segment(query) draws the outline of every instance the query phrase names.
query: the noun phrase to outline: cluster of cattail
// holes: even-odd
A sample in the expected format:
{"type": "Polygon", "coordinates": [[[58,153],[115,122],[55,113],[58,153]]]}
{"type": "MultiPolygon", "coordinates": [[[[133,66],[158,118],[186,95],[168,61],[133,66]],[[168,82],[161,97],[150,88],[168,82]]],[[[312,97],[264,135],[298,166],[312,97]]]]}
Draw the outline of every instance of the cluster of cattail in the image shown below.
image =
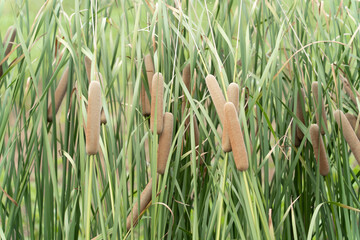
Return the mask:
{"type": "MultiPolygon", "coordinates": [[[[9,54],[14,43],[15,38],[16,34],[16,28],[11,26],[12,27],[9,27],[3,40],[3,47],[7,47],[5,49],[4,55],[5,57],[9,54]]],[[[3,68],[1,64],[0,67],[0,78],[3,74],[3,68]]]]}
{"type": "MultiPolygon", "coordinates": [[[[326,176],[330,170],[326,153],[325,146],[321,134],[324,135],[325,133],[325,128],[327,128],[327,121],[325,109],[323,100],[320,97],[321,111],[321,115],[319,116],[317,109],[315,114],[316,116],[317,124],[312,124],[310,127],[310,136],[315,158],[319,166],[319,171],[322,176],[326,176]]],[[[299,89],[297,99],[296,114],[297,118],[305,125],[305,120],[304,116],[305,112],[305,93],[303,89],[299,89]]],[[[312,84],[312,92],[314,99],[314,105],[316,110],[319,103],[319,94],[318,96],[319,86],[317,81],[312,84]]],[[[298,126],[296,126],[295,139],[295,146],[299,146],[304,136],[304,134],[298,126]]]]}
{"type": "Polygon", "coordinates": [[[224,96],[218,83],[216,79],[213,75],[208,75],[205,80],[213,102],[218,115],[223,126],[222,137],[222,149],[226,152],[232,151],[235,163],[238,170],[243,171],[248,170],[248,158],[243,136],[240,125],[238,115],[239,93],[239,89],[237,84],[230,84],[227,91],[228,95],[229,102],[226,102],[224,96]]]}

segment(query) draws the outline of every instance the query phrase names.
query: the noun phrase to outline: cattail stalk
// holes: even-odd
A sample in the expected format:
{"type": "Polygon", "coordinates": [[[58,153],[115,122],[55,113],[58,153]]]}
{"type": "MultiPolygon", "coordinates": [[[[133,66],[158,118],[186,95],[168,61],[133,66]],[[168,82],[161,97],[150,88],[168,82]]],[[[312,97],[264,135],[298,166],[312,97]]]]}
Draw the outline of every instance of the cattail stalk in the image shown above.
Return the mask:
{"type": "MultiPolygon", "coordinates": [[[[149,92],[151,93],[152,85],[152,80],[154,73],[154,65],[150,54],[149,54],[144,57],[145,68],[146,70],[147,79],[149,88],[149,92]]],[[[150,101],[145,89],[144,84],[142,84],[141,93],[142,113],[145,116],[147,116],[151,114],[151,108],[150,101]]]]}
{"type": "MultiPolygon", "coordinates": [[[[57,113],[62,102],[66,92],[68,83],[69,67],[67,67],[64,72],[55,91],[55,99],[54,97],[55,103],[54,101],[55,109],[55,115],[57,113]]],[[[49,96],[49,101],[47,114],[47,118],[48,122],[52,122],[53,121],[53,117],[52,106],[51,98],[49,96]]]]}
{"type": "Polygon", "coordinates": [[[173,114],[169,112],[166,112],[163,117],[163,130],[159,138],[159,142],[157,154],[157,172],[162,175],[164,174],[171,146],[173,133],[173,114]]]}
{"type": "Polygon", "coordinates": [[[213,75],[209,74],[206,78],[205,80],[213,102],[215,106],[216,110],[222,124],[223,126],[224,124],[225,119],[224,115],[224,111],[225,99],[220,87],[216,79],[213,75]]]}
{"type": "MultiPolygon", "coordinates": [[[[304,124],[305,124],[304,114],[305,98],[305,93],[303,89],[300,89],[298,92],[297,100],[296,115],[299,120],[304,124]]],[[[302,140],[304,136],[304,134],[298,126],[296,126],[296,134],[298,138],[298,140],[302,140]]]]}
{"type": "Polygon", "coordinates": [[[347,95],[348,95],[355,105],[357,105],[357,103],[356,99],[357,97],[360,101],[360,96],[359,92],[354,89],[354,91],[352,88],[349,82],[345,77],[340,74],[340,76],[339,74],[341,80],[343,84],[344,89],[347,95]],[[356,93],[356,97],[355,95],[356,93]]]}
{"type": "Polygon", "coordinates": [[[355,132],[357,137],[358,137],[359,141],[360,139],[360,122],[355,115],[348,113],[345,114],[345,115],[355,132]]]}
{"type": "Polygon", "coordinates": [[[138,202],[139,201],[136,201],[130,214],[128,215],[126,223],[127,228],[127,232],[132,226],[134,226],[137,224],[139,216],[145,209],[148,204],[150,203],[152,196],[152,179],[150,179],[150,180],[143,191],[141,192],[140,199],[140,207],[139,209],[138,202]]]}
{"type": "Polygon", "coordinates": [[[152,132],[154,132],[155,122],[155,116],[157,121],[156,124],[156,130],[157,134],[161,134],[163,130],[163,100],[164,84],[163,77],[161,73],[155,73],[152,80],[151,105],[151,109],[150,128],[152,132]]]}
{"type": "MultiPolygon", "coordinates": [[[[237,84],[235,83],[231,83],[228,87],[227,92],[228,100],[233,103],[236,109],[237,113],[239,112],[239,88],[237,84]]],[[[229,152],[232,150],[229,137],[228,135],[227,126],[225,122],[224,124],[224,128],[222,138],[222,148],[224,152],[229,152]]]]}
{"type": "Polygon", "coordinates": [[[313,147],[314,153],[314,155],[319,165],[319,170],[321,175],[324,176],[328,175],[328,174],[330,170],[326,154],[325,148],[322,137],[320,135],[319,128],[317,124],[312,124],[310,127],[310,135],[313,147]]]}
{"type": "Polygon", "coordinates": [[[239,120],[238,118],[236,109],[234,104],[230,102],[227,102],[224,106],[224,111],[227,128],[229,136],[235,163],[238,170],[243,171],[247,170],[248,168],[248,159],[244,141],[242,132],[240,126],[239,120]]]}
{"type": "Polygon", "coordinates": [[[101,89],[99,81],[91,81],[90,86],[89,84],[88,101],[87,126],[86,129],[86,151],[88,155],[92,155],[96,154],[99,150],[100,125],[101,100],[101,89]]]}
{"type": "Polygon", "coordinates": [[[320,127],[321,134],[324,135],[325,133],[324,127],[327,128],[327,121],[325,109],[323,100],[322,102],[321,100],[321,111],[322,115],[321,117],[319,116],[317,108],[318,108],[318,102],[319,98],[318,93],[318,82],[313,82],[312,85],[312,94],[313,92],[315,102],[315,106],[314,106],[316,111],[315,112],[317,123],[320,127]],[[324,124],[323,126],[321,119],[322,121],[323,119],[324,124]]]}
{"type": "Polygon", "coordinates": [[[344,114],[341,110],[336,110],[334,113],[334,117],[340,128],[340,125],[345,139],[349,145],[350,148],[355,157],[359,164],[360,164],[360,143],[351,125],[344,114]]]}

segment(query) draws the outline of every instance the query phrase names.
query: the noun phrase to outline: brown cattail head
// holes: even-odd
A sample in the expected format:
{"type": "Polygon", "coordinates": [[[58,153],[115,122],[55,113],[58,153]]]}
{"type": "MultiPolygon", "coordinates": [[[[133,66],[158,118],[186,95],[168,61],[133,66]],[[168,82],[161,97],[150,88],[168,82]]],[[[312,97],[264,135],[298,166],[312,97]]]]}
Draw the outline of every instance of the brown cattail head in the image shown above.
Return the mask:
{"type": "Polygon", "coordinates": [[[171,146],[172,141],[173,129],[173,114],[169,112],[166,112],[163,117],[163,130],[159,138],[159,142],[157,154],[157,172],[162,175],[165,171],[166,165],[168,158],[171,146]]]}
{"type": "Polygon", "coordinates": [[[312,124],[310,127],[310,135],[313,147],[315,157],[319,165],[319,169],[320,173],[322,176],[326,176],[329,172],[330,171],[328,162],[327,158],[324,144],[319,132],[319,128],[317,124],[312,124]]]}
{"type": "Polygon", "coordinates": [[[225,99],[220,87],[215,77],[214,76],[209,74],[206,78],[205,80],[213,102],[215,106],[216,110],[222,124],[223,126],[224,124],[224,118],[225,120],[224,113],[224,109],[225,99]]]}
{"type": "Polygon", "coordinates": [[[163,130],[163,98],[164,84],[163,77],[161,73],[155,73],[152,80],[151,105],[151,109],[150,128],[153,133],[155,125],[154,121],[156,116],[157,123],[156,121],[156,129],[157,134],[161,134],[163,130]]]}
{"type": "MultiPolygon", "coordinates": [[[[3,47],[7,47],[5,48],[4,57],[5,57],[9,54],[14,43],[15,35],[16,37],[16,32],[17,32],[15,27],[11,26],[12,27],[9,27],[3,40],[3,47]]],[[[0,76],[4,75],[3,74],[2,64],[1,66],[0,64],[0,76]]]]}
{"type": "Polygon", "coordinates": [[[346,113],[345,115],[355,132],[357,137],[358,137],[359,141],[360,139],[360,120],[358,120],[356,116],[350,113],[346,113]]]}
{"type": "MultiPolygon", "coordinates": [[[[305,93],[303,89],[302,89],[298,91],[297,102],[296,111],[296,115],[299,120],[304,124],[305,124],[304,114],[305,104],[305,93]]],[[[296,130],[296,134],[301,143],[302,138],[303,140],[304,135],[300,128],[297,125],[296,130]]]]}
{"type": "Polygon", "coordinates": [[[101,100],[101,89],[99,81],[91,81],[89,86],[88,97],[88,111],[87,116],[86,139],[86,151],[88,155],[92,155],[96,154],[99,150],[100,125],[101,100]]]}
{"type": "Polygon", "coordinates": [[[105,113],[103,107],[101,110],[101,115],[100,119],[102,120],[100,120],[101,124],[107,124],[107,121],[105,113]]]}
{"type": "MultiPolygon", "coordinates": [[[[150,54],[149,54],[144,57],[144,60],[147,78],[149,89],[150,94],[151,94],[152,84],[152,80],[154,73],[154,65],[150,54]]],[[[145,116],[147,116],[151,114],[151,108],[150,101],[145,89],[144,84],[142,84],[141,93],[142,113],[145,116]]]]}
{"type": "MultiPolygon", "coordinates": [[[[236,109],[237,113],[239,112],[239,88],[237,84],[235,83],[231,83],[228,87],[227,92],[228,100],[233,103],[236,109]]],[[[223,128],[224,127],[222,138],[222,148],[224,152],[229,152],[232,150],[229,137],[227,130],[227,127],[226,122],[225,120],[223,128]]]]}
{"type": "Polygon", "coordinates": [[[349,122],[344,114],[341,110],[336,110],[334,113],[334,117],[338,125],[342,130],[343,135],[356,159],[360,165],[360,143],[354,131],[349,122]]]}
{"type": "MultiPolygon", "coordinates": [[[[58,111],[66,92],[68,83],[69,67],[67,67],[64,72],[59,82],[58,86],[55,91],[55,103],[54,101],[55,109],[55,116],[58,111]]],[[[51,99],[49,96],[49,101],[47,114],[47,118],[48,122],[52,122],[53,118],[52,105],[51,99]]]]}
{"type": "Polygon", "coordinates": [[[229,102],[228,102],[224,105],[224,109],[225,119],[229,136],[235,163],[238,170],[243,171],[247,170],[248,168],[248,159],[244,141],[242,132],[240,127],[239,118],[238,120],[236,109],[233,103],[229,102]]]}
{"type": "Polygon", "coordinates": [[[150,179],[150,180],[143,191],[141,192],[140,199],[140,208],[139,208],[137,199],[130,214],[128,215],[126,223],[127,229],[127,231],[138,222],[139,215],[145,210],[146,206],[150,203],[152,196],[152,179],[150,179]]]}
{"type": "Polygon", "coordinates": [[[340,74],[340,76],[339,74],[341,80],[343,84],[344,89],[346,93],[354,103],[356,106],[357,104],[356,98],[358,98],[360,101],[360,96],[359,92],[357,92],[354,88],[354,92],[349,82],[344,76],[340,74]]]}
{"type": "Polygon", "coordinates": [[[190,93],[191,93],[190,85],[191,79],[191,71],[190,64],[187,64],[184,69],[182,75],[182,77],[183,81],[187,88],[190,93]]]}
{"type": "Polygon", "coordinates": [[[318,102],[319,98],[318,93],[318,82],[313,82],[312,85],[312,92],[314,97],[315,103],[314,109],[315,107],[315,113],[317,122],[320,127],[321,134],[324,135],[325,133],[324,127],[327,128],[327,121],[325,109],[323,100],[322,102],[321,100],[321,110],[322,114],[320,118],[318,112],[318,102]],[[324,122],[325,125],[323,126],[322,122],[324,122]]]}

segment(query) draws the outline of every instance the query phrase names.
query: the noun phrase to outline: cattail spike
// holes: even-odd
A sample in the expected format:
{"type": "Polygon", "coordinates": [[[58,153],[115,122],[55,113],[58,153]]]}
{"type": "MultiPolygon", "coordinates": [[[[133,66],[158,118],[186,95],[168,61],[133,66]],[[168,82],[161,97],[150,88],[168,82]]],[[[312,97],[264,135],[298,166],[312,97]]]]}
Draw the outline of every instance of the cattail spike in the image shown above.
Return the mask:
{"type": "Polygon", "coordinates": [[[338,125],[342,130],[345,139],[349,145],[350,148],[355,157],[359,164],[360,164],[360,143],[354,131],[349,122],[344,114],[341,110],[336,110],[334,113],[334,117],[338,125]]]}
{"type": "Polygon", "coordinates": [[[88,155],[96,155],[99,150],[100,125],[101,99],[101,89],[99,81],[91,81],[89,86],[88,97],[88,111],[87,116],[86,139],[86,151],[88,155]]]}
{"type": "MultiPolygon", "coordinates": [[[[147,78],[149,89],[150,94],[151,94],[152,84],[152,80],[154,73],[154,65],[150,54],[149,54],[144,57],[144,60],[145,66],[147,77],[147,78]]],[[[147,116],[151,114],[151,108],[150,101],[145,89],[144,84],[142,84],[141,93],[142,113],[145,116],[147,116]]]]}
{"type": "Polygon", "coordinates": [[[156,125],[157,130],[157,134],[161,134],[163,130],[163,98],[164,84],[163,77],[161,73],[155,73],[152,80],[152,85],[151,100],[152,98],[151,105],[151,110],[150,127],[152,132],[154,132],[155,122],[154,124],[155,116],[156,115],[157,122],[156,125]]]}
{"type": "Polygon", "coordinates": [[[317,123],[320,127],[321,134],[324,135],[325,133],[324,127],[327,128],[327,121],[325,109],[323,99],[321,103],[321,109],[322,115],[320,118],[319,116],[317,108],[318,108],[318,98],[319,100],[318,91],[318,82],[313,82],[312,85],[312,92],[314,96],[315,104],[315,114],[317,122],[317,123]],[[325,125],[323,127],[321,119],[323,121],[325,125]]]}
{"type": "Polygon", "coordinates": [[[357,105],[357,103],[356,99],[357,97],[360,101],[360,96],[359,92],[354,89],[354,92],[349,82],[344,76],[340,74],[339,76],[343,84],[344,89],[347,95],[348,95],[355,105],[357,105]],[[355,95],[356,93],[356,96],[355,95]]]}
{"type": "Polygon", "coordinates": [[[220,87],[216,79],[213,75],[209,74],[206,78],[205,80],[213,102],[215,106],[217,113],[220,119],[220,123],[221,122],[223,126],[224,124],[225,119],[224,114],[224,109],[225,99],[220,87]]]}
{"type": "MultiPolygon", "coordinates": [[[[69,67],[67,67],[64,72],[59,82],[58,86],[55,91],[55,103],[54,101],[55,109],[55,116],[58,111],[61,104],[66,93],[68,83],[69,67]]],[[[51,98],[49,96],[49,101],[47,114],[47,118],[48,122],[52,122],[53,121],[53,117],[52,106],[51,98]]]]}
{"type": "Polygon", "coordinates": [[[328,175],[329,171],[330,171],[328,162],[327,158],[324,144],[319,132],[319,128],[317,124],[312,124],[310,127],[310,135],[313,147],[315,157],[319,166],[319,170],[321,175],[324,176],[328,175]]]}
{"type": "Polygon", "coordinates": [[[191,93],[190,85],[191,77],[191,71],[190,64],[187,64],[183,70],[182,77],[184,83],[190,93],[191,93]]]}
{"type": "Polygon", "coordinates": [[[358,137],[359,141],[360,139],[360,120],[358,120],[356,116],[352,114],[348,113],[346,113],[345,116],[346,116],[348,120],[355,132],[357,137],[358,137]]]}
{"type": "Polygon", "coordinates": [[[85,67],[85,68],[87,76],[89,83],[91,80],[91,66],[92,62],[90,58],[86,56],[84,57],[85,67]]]}
{"type": "MultiPolygon", "coordinates": [[[[239,112],[239,88],[237,84],[235,83],[231,83],[228,87],[227,92],[228,100],[233,103],[236,109],[237,113],[239,112]]],[[[222,138],[222,148],[224,152],[229,152],[232,150],[229,137],[228,134],[226,122],[225,120],[224,124],[224,128],[222,138]]]]}
{"type": "Polygon", "coordinates": [[[166,165],[168,158],[171,146],[172,141],[173,129],[173,114],[168,112],[166,112],[163,117],[163,130],[159,138],[159,142],[157,154],[157,172],[162,175],[165,171],[166,165]]]}
{"type": "Polygon", "coordinates": [[[229,102],[227,102],[224,106],[224,110],[226,123],[231,145],[235,163],[238,170],[243,171],[247,170],[248,168],[248,159],[244,141],[243,136],[240,125],[236,110],[236,109],[233,103],[229,102]]]}
{"type": "Polygon", "coordinates": [[[137,224],[139,216],[140,216],[141,212],[143,212],[148,204],[150,203],[152,196],[152,179],[150,179],[150,180],[143,191],[141,192],[140,199],[140,208],[139,208],[137,199],[130,214],[128,215],[126,223],[127,228],[127,232],[132,226],[134,226],[137,224]]]}

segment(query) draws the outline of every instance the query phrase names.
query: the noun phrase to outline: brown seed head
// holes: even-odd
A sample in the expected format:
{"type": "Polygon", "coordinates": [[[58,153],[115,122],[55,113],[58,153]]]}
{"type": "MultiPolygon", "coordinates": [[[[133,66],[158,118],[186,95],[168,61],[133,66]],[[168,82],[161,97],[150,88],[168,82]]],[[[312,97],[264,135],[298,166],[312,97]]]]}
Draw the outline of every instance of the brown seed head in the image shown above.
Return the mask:
{"type": "Polygon", "coordinates": [[[360,143],[354,131],[349,122],[344,114],[341,110],[336,110],[334,113],[334,117],[340,129],[341,129],[345,139],[347,142],[351,150],[359,164],[360,164],[360,143]]]}
{"type": "Polygon", "coordinates": [[[168,158],[171,146],[172,141],[173,129],[173,114],[169,112],[166,112],[163,117],[163,130],[159,138],[159,142],[157,154],[157,171],[160,175],[164,174],[168,158]]]}
{"type": "Polygon", "coordinates": [[[150,127],[152,132],[154,132],[154,125],[155,117],[156,115],[157,123],[156,121],[157,134],[161,134],[163,130],[163,98],[164,84],[163,77],[161,73],[155,73],[152,80],[152,85],[151,100],[152,98],[151,105],[151,110],[150,127]]]}
{"type": "MultiPolygon", "coordinates": [[[[56,115],[62,102],[66,92],[68,83],[69,67],[67,67],[64,72],[55,91],[55,103],[54,101],[55,109],[55,115],[56,115]]],[[[53,119],[52,106],[51,98],[49,96],[49,101],[47,114],[47,118],[48,122],[52,122],[53,119]]]]}
{"type": "Polygon", "coordinates": [[[236,109],[233,103],[229,102],[227,102],[224,106],[224,110],[226,123],[227,127],[233,154],[235,163],[238,170],[243,171],[247,170],[248,168],[248,159],[244,141],[242,132],[240,127],[239,118],[238,120],[236,109]]]}
{"type": "Polygon", "coordinates": [[[101,100],[101,89],[99,81],[91,81],[89,86],[88,97],[88,111],[87,116],[86,139],[86,151],[88,155],[95,155],[99,150],[100,125],[101,100]]]}
{"type": "Polygon", "coordinates": [[[329,172],[330,171],[328,162],[327,158],[324,144],[319,132],[319,128],[317,124],[312,124],[310,128],[310,135],[313,147],[314,153],[314,155],[319,165],[319,169],[320,173],[322,176],[326,176],[329,172]]]}
{"type": "Polygon", "coordinates": [[[222,125],[224,125],[224,109],[225,99],[220,87],[216,79],[213,75],[208,75],[205,80],[213,102],[214,104],[222,125]]]}
{"type": "Polygon", "coordinates": [[[357,120],[357,117],[354,115],[350,113],[346,113],[345,116],[346,116],[348,120],[355,132],[357,137],[358,137],[359,141],[360,139],[360,120],[357,120]]]}
{"type": "MultiPolygon", "coordinates": [[[[150,94],[151,94],[152,84],[152,80],[154,73],[154,65],[150,54],[149,54],[144,57],[144,60],[146,72],[148,84],[150,94]]],[[[151,108],[150,101],[145,89],[144,84],[142,84],[141,93],[142,113],[145,116],[147,116],[151,114],[151,108]]]]}

